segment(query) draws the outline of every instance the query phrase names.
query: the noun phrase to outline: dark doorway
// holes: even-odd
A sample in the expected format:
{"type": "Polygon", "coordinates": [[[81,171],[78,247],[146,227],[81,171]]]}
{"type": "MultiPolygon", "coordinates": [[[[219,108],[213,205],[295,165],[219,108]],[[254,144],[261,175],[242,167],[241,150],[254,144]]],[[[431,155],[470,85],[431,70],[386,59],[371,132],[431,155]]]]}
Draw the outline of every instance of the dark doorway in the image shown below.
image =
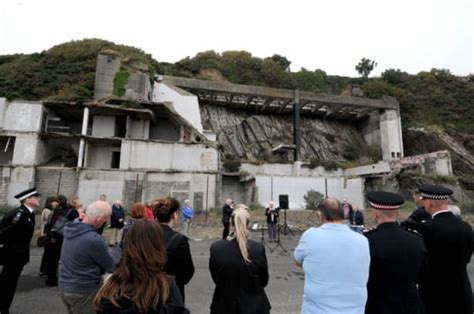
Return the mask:
{"type": "Polygon", "coordinates": [[[112,153],[111,164],[111,168],[118,169],[120,166],[120,151],[115,151],[113,152],[112,153]]]}

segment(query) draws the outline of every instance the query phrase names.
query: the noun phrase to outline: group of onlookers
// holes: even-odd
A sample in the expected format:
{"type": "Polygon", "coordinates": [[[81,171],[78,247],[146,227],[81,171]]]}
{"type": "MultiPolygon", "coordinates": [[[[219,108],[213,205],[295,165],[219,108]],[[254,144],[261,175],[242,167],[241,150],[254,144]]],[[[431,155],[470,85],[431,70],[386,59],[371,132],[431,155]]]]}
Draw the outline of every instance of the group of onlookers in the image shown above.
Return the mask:
{"type": "MultiPolygon", "coordinates": [[[[448,198],[452,191],[441,186],[420,186],[417,198],[418,209],[401,226],[397,222],[404,199],[396,194],[380,191],[367,193],[367,199],[378,226],[361,234],[351,229],[351,220],[361,222],[358,211],[349,204],[330,197],[319,202],[321,226],[308,229],[302,236],[294,253],[295,264],[303,269],[305,276],[302,313],[374,313],[472,313],[472,292],[466,269],[471,257],[473,245],[472,228],[448,210],[448,198]]],[[[46,200],[49,211],[42,212],[43,236],[50,237],[45,244],[46,270],[52,272],[53,266],[47,265],[53,261],[57,272],[48,277],[46,284],[59,285],[61,298],[70,313],[189,313],[185,306],[185,286],[192,278],[195,270],[190,250],[188,237],[173,230],[179,221],[180,202],[170,196],[149,203],[134,203],[130,209],[130,218],[126,221],[123,207],[118,200],[112,207],[102,196],[84,210],[79,199],[66,200],[61,197],[46,200]],[[112,229],[109,241],[104,240],[101,229],[109,222],[112,229]],[[152,217],[146,214],[151,207],[152,217]],[[60,257],[59,272],[56,260],[60,257]]],[[[264,314],[270,312],[271,306],[264,289],[270,280],[264,244],[250,240],[250,215],[248,207],[228,199],[223,208],[224,239],[213,243],[210,249],[209,270],[215,286],[210,309],[211,314],[232,313],[264,314]]],[[[29,245],[35,224],[33,210],[39,206],[38,193],[33,188],[16,195],[22,205],[3,218],[0,231],[0,263],[3,267],[0,277],[0,313],[8,313],[18,278],[29,257],[29,245]]],[[[270,237],[274,239],[279,210],[272,201],[265,210],[270,237]]],[[[193,217],[191,205],[186,200],[182,209],[183,222],[190,223],[193,217]]]]}
{"type": "Polygon", "coordinates": [[[378,227],[366,231],[364,236],[352,231],[345,222],[345,210],[335,198],[327,198],[320,203],[322,225],[318,228],[311,228],[304,233],[294,253],[297,265],[303,267],[305,279],[302,313],[364,313],[368,314],[389,313],[424,313],[431,314],[472,313],[472,293],[467,271],[473,248],[473,235],[471,226],[454,215],[448,208],[448,198],[453,192],[445,187],[425,185],[419,187],[418,208],[402,226],[397,222],[404,199],[399,195],[387,192],[368,192],[367,199],[373,211],[373,217],[378,227]]]}

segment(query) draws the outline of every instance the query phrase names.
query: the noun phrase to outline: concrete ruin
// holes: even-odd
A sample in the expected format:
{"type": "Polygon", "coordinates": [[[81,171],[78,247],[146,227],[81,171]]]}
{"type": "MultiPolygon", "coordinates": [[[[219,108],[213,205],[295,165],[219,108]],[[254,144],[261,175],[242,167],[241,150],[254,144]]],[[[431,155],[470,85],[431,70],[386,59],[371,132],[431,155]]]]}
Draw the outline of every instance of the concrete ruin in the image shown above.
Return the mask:
{"type": "Polygon", "coordinates": [[[190,199],[196,209],[207,209],[220,206],[225,199],[230,197],[239,202],[265,204],[283,194],[289,194],[290,208],[304,208],[304,195],[311,189],[326,195],[347,198],[355,205],[365,207],[364,195],[367,177],[386,175],[415,164],[428,173],[452,174],[449,152],[434,153],[428,156],[404,157],[399,106],[396,100],[389,97],[379,100],[356,97],[325,95],[290,90],[163,76],[150,80],[149,74],[137,70],[138,65],[131,68],[123,97],[113,96],[115,75],[124,67],[120,58],[112,54],[103,54],[98,56],[94,102],[83,104],[47,101],[33,102],[0,100],[0,204],[15,205],[14,194],[35,184],[44,196],[63,194],[67,196],[78,195],[86,204],[95,200],[104,192],[110,200],[121,199],[127,207],[138,200],[144,202],[160,197],[171,195],[181,200],[190,199]],[[343,170],[326,171],[323,167],[310,168],[307,157],[327,149],[320,157],[331,159],[338,157],[330,138],[343,134],[348,142],[353,139],[380,147],[382,160],[375,164],[343,170]],[[286,137],[294,139],[293,143],[267,141],[264,134],[251,131],[253,138],[243,137],[240,141],[223,131],[224,125],[219,125],[220,118],[208,109],[245,111],[258,115],[260,120],[254,120],[255,127],[261,127],[270,116],[268,132],[274,125],[281,123],[282,133],[289,133],[290,125],[276,121],[293,116],[293,134],[286,137]],[[222,146],[227,147],[238,158],[258,156],[264,150],[277,154],[280,150],[289,149],[294,153],[294,162],[290,164],[277,164],[242,162],[238,171],[229,174],[222,167],[222,146]],[[329,140],[322,138],[315,147],[310,143],[324,133],[331,132],[329,140]],[[245,151],[253,139],[258,143],[258,147],[245,151]]]}

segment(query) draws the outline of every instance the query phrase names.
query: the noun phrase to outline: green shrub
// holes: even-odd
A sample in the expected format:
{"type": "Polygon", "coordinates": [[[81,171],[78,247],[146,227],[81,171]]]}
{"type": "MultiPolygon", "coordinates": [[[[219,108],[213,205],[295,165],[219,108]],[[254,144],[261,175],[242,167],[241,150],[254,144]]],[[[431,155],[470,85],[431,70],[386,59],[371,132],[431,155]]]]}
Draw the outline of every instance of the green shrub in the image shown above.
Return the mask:
{"type": "Polygon", "coordinates": [[[264,206],[258,203],[250,203],[249,205],[248,203],[248,207],[251,211],[255,211],[264,210],[265,208],[264,206]]]}
{"type": "Polygon", "coordinates": [[[121,71],[117,72],[114,78],[113,85],[113,94],[119,97],[122,97],[125,93],[125,87],[128,81],[129,75],[130,74],[126,71],[121,71]]]}
{"type": "Polygon", "coordinates": [[[304,195],[304,199],[306,204],[306,209],[313,210],[317,210],[318,206],[320,202],[324,197],[324,195],[317,191],[311,189],[304,195]]]}

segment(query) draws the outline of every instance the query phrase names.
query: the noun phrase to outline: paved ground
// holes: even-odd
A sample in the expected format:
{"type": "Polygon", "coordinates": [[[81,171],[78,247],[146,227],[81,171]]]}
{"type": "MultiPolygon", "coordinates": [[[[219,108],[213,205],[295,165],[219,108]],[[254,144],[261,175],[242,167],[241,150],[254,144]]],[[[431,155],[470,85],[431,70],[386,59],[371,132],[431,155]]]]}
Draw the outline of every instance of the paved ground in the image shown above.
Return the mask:
{"type": "MultiPolygon", "coordinates": [[[[292,255],[286,255],[280,247],[273,252],[266,251],[269,263],[270,281],[266,291],[272,306],[272,313],[299,313],[304,281],[303,273],[293,263],[292,255]]],[[[44,286],[44,277],[39,277],[38,272],[42,249],[33,248],[31,254],[31,262],[25,268],[20,279],[17,293],[14,300],[11,313],[65,313],[65,309],[59,297],[57,288],[49,288],[44,286]]],[[[204,241],[191,241],[191,248],[196,269],[195,275],[186,289],[186,305],[192,313],[209,313],[209,308],[214,288],[208,269],[209,249],[210,245],[214,240],[206,240],[204,241]]],[[[282,237],[282,246],[292,254],[300,235],[293,237],[282,237]]],[[[474,278],[474,264],[470,263],[468,270],[472,283],[474,278]]],[[[258,241],[261,235],[255,234],[253,238],[258,241]]]]}

